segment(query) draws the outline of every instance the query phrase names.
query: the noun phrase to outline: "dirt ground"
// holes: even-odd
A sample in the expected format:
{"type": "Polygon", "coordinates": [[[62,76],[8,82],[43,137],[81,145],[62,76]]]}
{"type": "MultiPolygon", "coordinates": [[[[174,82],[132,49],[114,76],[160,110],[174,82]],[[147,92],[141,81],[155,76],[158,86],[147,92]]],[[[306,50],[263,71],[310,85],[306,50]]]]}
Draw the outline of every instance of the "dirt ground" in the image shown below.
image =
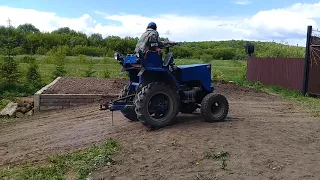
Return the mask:
{"type": "Polygon", "coordinates": [[[119,89],[122,89],[128,82],[128,80],[124,78],[101,78],[73,77],[61,77],[56,83],[42,93],[45,94],[115,94],[119,93],[119,89]]]}
{"type": "Polygon", "coordinates": [[[230,103],[230,112],[226,122],[212,123],[202,122],[200,114],[186,115],[178,115],[177,123],[169,127],[154,131],[150,131],[138,122],[129,122],[119,113],[114,113],[114,127],[111,122],[111,113],[107,111],[100,111],[97,104],[43,113],[28,119],[20,119],[13,123],[0,122],[0,166],[6,166],[31,161],[42,161],[46,156],[85,148],[94,144],[102,143],[111,136],[121,143],[122,148],[115,158],[118,164],[104,167],[90,175],[95,179],[154,179],[235,179],[239,180],[244,179],[320,179],[320,119],[312,117],[308,112],[289,102],[283,101],[278,97],[231,84],[217,84],[216,89],[227,97],[230,103]],[[206,158],[205,154],[210,151],[219,152],[224,151],[228,152],[229,156],[226,161],[226,169],[220,169],[221,161],[206,158]]]}

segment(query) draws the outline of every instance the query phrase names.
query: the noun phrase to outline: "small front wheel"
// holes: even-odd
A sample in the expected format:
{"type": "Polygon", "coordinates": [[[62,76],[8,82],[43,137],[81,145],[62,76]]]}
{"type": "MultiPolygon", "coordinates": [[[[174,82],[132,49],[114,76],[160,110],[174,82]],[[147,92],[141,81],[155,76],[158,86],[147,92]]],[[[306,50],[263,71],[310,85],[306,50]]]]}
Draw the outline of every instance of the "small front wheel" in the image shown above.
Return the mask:
{"type": "Polygon", "coordinates": [[[229,109],[229,104],[225,96],[215,93],[210,93],[206,95],[202,101],[201,106],[201,113],[203,116],[205,121],[208,122],[216,122],[223,121],[226,119],[229,109]]]}

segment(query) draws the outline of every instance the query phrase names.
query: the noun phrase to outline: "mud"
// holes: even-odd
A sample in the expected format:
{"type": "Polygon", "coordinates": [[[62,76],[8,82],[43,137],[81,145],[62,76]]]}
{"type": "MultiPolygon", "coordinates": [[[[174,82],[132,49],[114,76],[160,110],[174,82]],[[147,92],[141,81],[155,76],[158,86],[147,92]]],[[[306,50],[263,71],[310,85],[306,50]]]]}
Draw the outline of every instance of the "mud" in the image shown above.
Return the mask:
{"type": "Polygon", "coordinates": [[[226,122],[210,123],[203,122],[198,112],[191,115],[178,115],[176,124],[156,131],[150,131],[138,122],[129,122],[119,113],[114,113],[114,127],[111,122],[111,113],[106,111],[99,111],[99,107],[95,104],[40,114],[28,119],[20,119],[12,123],[5,123],[0,121],[0,166],[5,166],[32,161],[42,161],[46,156],[63,153],[85,148],[94,144],[100,144],[110,137],[114,138],[121,143],[122,148],[115,158],[118,164],[104,167],[92,173],[93,179],[187,179],[272,179],[320,179],[320,119],[312,117],[309,112],[290,102],[286,102],[275,96],[230,84],[217,84],[216,88],[228,98],[230,105],[230,112],[226,122]],[[221,170],[221,161],[208,158],[204,155],[210,151],[218,152],[225,151],[230,153],[226,160],[226,168],[221,170]]]}

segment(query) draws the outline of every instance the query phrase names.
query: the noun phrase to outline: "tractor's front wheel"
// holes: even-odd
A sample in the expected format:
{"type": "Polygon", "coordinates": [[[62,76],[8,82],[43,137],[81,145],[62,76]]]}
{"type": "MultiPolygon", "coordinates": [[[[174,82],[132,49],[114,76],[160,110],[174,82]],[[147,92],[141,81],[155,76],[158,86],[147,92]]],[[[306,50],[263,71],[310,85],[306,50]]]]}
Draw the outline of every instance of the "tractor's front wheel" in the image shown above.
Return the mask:
{"type": "Polygon", "coordinates": [[[229,109],[229,105],[227,100],[226,97],[220,94],[214,93],[209,93],[211,94],[207,94],[202,101],[201,106],[201,113],[203,116],[205,121],[209,122],[213,122],[224,121],[227,116],[229,109]]]}
{"type": "Polygon", "coordinates": [[[174,119],[179,112],[179,102],[178,95],[177,91],[173,88],[163,83],[159,82],[153,82],[143,87],[137,95],[135,99],[135,109],[138,118],[142,124],[151,128],[161,128],[166,126],[172,123],[174,119]]]}

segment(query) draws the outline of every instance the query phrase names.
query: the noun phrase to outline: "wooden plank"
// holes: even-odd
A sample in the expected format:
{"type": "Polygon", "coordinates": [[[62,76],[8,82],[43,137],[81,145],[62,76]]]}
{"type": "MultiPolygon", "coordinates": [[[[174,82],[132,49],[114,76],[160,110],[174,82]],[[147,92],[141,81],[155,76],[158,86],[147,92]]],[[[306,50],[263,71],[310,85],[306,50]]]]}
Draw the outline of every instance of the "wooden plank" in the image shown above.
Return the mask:
{"type": "Polygon", "coordinates": [[[90,102],[42,102],[40,107],[45,106],[62,106],[67,107],[75,105],[80,105],[78,104],[83,105],[90,104],[90,102]]]}
{"type": "Polygon", "coordinates": [[[56,79],[49,84],[44,87],[35,93],[36,94],[41,94],[46,90],[57,82],[58,82],[58,80],[62,77],[57,77],[56,79]]]}
{"type": "Polygon", "coordinates": [[[56,79],[44,87],[42,88],[34,94],[34,113],[37,113],[41,111],[40,106],[40,96],[43,92],[44,91],[56,83],[61,77],[57,77],[56,79]]]}
{"type": "Polygon", "coordinates": [[[113,98],[118,97],[118,95],[112,94],[108,95],[96,94],[41,94],[40,99],[87,99],[91,98],[95,99],[108,98],[113,98]]]}
{"type": "Polygon", "coordinates": [[[77,102],[90,103],[95,102],[95,99],[94,98],[78,99],[46,99],[42,98],[41,100],[40,98],[40,102],[41,104],[47,102],[59,102],[63,103],[68,102],[77,102]]]}
{"type": "Polygon", "coordinates": [[[40,110],[40,94],[35,94],[33,98],[34,100],[34,113],[38,113],[40,110]]]}

